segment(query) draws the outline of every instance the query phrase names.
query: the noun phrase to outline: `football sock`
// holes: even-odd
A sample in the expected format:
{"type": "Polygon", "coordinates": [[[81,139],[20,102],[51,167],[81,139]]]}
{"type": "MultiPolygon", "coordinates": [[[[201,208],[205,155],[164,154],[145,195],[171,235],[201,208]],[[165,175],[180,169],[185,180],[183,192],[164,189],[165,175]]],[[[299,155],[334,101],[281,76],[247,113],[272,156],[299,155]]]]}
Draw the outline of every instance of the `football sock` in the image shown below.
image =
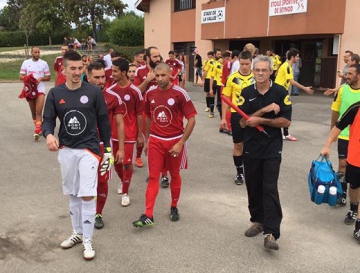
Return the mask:
{"type": "Polygon", "coordinates": [[[82,217],[81,213],[82,205],[81,199],[82,198],[71,195],[70,196],[69,204],[70,212],[70,216],[73,229],[74,230],[79,234],[83,234],[82,217]]]}
{"type": "Polygon", "coordinates": [[[87,239],[91,239],[93,235],[95,218],[96,208],[95,200],[93,199],[89,201],[82,200],[82,212],[83,230],[83,234],[84,240],[87,239]]]}

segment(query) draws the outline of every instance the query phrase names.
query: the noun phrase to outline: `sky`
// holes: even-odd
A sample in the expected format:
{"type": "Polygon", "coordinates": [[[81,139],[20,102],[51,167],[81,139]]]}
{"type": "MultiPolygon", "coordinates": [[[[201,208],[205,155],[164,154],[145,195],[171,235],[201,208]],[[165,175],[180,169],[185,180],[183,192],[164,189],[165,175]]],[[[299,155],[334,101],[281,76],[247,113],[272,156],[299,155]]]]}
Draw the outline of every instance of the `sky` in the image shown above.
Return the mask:
{"type": "MultiPolygon", "coordinates": [[[[143,13],[141,11],[135,10],[134,5],[136,1],[137,0],[122,0],[123,3],[128,4],[128,9],[125,11],[131,11],[131,10],[135,11],[138,15],[142,15],[143,13]]],[[[0,0],[0,9],[2,9],[6,4],[7,0],[0,0]]]]}

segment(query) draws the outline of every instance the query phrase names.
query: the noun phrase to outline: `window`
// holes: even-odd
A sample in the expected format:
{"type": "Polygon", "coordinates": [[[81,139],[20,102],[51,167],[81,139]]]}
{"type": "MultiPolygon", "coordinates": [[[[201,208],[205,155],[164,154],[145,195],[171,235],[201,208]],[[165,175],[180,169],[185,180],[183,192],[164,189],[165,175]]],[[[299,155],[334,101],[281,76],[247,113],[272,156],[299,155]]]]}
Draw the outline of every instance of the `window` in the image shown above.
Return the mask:
{"type": "Polygon", "coordinates": [[[174,10],[175,12],[180,11],[191,9],[195,9],[196,7],[196,0],[174,0],[174,10]]]}

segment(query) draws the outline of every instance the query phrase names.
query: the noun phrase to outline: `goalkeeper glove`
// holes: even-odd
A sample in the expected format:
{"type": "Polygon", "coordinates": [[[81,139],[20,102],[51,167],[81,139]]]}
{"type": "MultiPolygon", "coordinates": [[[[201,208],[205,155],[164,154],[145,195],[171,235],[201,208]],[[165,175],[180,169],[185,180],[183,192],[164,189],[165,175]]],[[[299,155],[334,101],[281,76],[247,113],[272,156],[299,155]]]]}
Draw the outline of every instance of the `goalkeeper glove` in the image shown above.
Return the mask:
{"type": "Polygon", "coordinates": [[[104,153],[102,161],[100,164],[100,173],[102,177],[106,172],[106,171],[110,170],[111,166],[111,164],[114,164],[114,160],[111,147],[108,147],[104,148],[104,153]]]}

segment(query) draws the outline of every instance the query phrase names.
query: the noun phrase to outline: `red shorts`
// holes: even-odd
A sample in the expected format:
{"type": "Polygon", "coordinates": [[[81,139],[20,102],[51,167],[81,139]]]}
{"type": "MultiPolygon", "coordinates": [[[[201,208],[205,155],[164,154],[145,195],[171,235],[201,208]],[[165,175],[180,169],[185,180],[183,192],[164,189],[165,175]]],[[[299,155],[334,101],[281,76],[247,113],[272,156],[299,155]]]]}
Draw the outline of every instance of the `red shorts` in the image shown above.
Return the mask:
{"type": "Polygon", "coordinates": [[[148,159],[149,171],[161,172],[164,166],[171,173],[172,169],[173,170],[187,169],[188,162],[187,147],[186,142],[181,152],[177,157],[173,157],[168,151],[179,141],[181,137],[167,139],[154,136],[150,134],[148,145],[148,159]]]}
{"type": "Polygon", "coordinates": [[[28,102],[34,100],[38,98],[38,97],[45,96],[45,93],[41,93],[39,91],[36,95],[36,97],[31,99],[27,98],[26,99],[28,102]]]}
{"type": "MultiPolygon", "coordinates": [[[[123,162],[123,164],[132,164],[133,160],[133,159],[134,148],[135,142],[130,143],[126,142],[125,143],[125,154],[123,162]]],[[[119,145],[118,141],[112,140],[113,152],[114,158],[119,149],[119,145]]]]}
{"type": "MultiPolygon", "coordinates": [[[[98,173],[98,183],[106,183],[112,178],[111,173],[111,168],[108,172],[107,170],[106,173],[102,176],[100,173],[101,164],[99,164],[98,173]]],[[[104,153],[104,144],[102,143],[100,143],[101,159],[102,160],[104,153]]],[[[101,160],[100,163],[102,162],[101,160]]]]}

